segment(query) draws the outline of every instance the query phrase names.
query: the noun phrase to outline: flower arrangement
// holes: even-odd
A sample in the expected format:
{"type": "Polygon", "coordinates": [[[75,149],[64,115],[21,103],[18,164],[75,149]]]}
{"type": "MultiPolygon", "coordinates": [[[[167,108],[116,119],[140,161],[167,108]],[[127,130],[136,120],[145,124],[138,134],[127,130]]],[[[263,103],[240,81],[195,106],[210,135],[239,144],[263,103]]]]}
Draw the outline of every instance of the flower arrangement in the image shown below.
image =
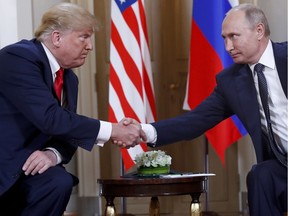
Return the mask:
{"type": "Polygon", "coordinates": [[[149,151],[141,153],[137,155],[136,154],[135,160],[137,167],[152,167],[167,166],[171,165],[171,160],[172,160],[171,156],[167,155],[166,154],[164,151],[159,150],[155,150],[153,151],[149,151]]]}

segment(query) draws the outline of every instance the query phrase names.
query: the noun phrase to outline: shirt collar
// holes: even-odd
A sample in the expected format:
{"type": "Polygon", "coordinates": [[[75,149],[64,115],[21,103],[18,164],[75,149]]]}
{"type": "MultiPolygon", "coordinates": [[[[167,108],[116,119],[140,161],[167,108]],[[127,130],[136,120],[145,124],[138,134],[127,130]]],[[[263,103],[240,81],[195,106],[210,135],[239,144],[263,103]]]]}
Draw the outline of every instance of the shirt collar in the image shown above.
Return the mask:
{"type": "MultiPolygon", "coordinates": [[[[259,63],[263,64],[264,66],[269,68],[273,70],[275,70],[275,62],[274,55],[273,51],[272,44],[271,40],[269,40],[268,44],[264,52],[260,58],[258,62],[259,63]]],[[[250,65],[249,64],[251,71],[254,71],[254,68],[257,63],[254,64],[250,65]]]]}
{"type": "Polygon", "coordinates": [[[56,72],[60,69],[60,66],[56,60],[56,59],[50,51],[45,45],[45,44],[41,42],[42,45],[49,61],[50,66],[52,73],[53,77],[54,77],[56,72]]]}

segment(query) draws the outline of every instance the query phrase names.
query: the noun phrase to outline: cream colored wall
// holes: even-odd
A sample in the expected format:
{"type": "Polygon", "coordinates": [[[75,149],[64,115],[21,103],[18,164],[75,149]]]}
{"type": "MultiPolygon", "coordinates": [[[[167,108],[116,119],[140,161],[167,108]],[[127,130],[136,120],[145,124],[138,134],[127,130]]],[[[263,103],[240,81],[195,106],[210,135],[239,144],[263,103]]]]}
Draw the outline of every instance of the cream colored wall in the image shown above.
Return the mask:
{"type": "Polygon", "coordinates": [[[20,0],[22,1],[12,0],[7,1],[5,0],[0,0],[0,12],[1,16],[0,25],[1,32],[0,33],[0,48],[1,48],[9,44],[17,41],[22,38],[31,38],[32,34],[32,26],[31,19],[32,21],[31,4],[31,0],[20,0]]]}
{"type": "MultiPolygon", "coordinates": [[[[0,48],[23,39],[32,39],[35,28],[40,24],[42,15],[48,8],[57,3],[66,1],[64,0],[47,0],[43,1],[37,0],[0,0],[0,12],[1,16],[0,25],[0,48]]],[[[68,170],[80,178],[80,182],[79,186],[74,188],[70,201],[67,208],[68,211],[78,211],[80,207],[77,205],[81,202],[84,203],[83,206],[90,202],[94,204],[89,208],[93,210],[93,214],[97,213],[101,210],[98,206],[97,199],[81,201],[79,196],[86,197],[98,197],[99,191],[97,183],[97,179],[100,175],[99,160],[99,148],[95,147],[92,152],[89,152],[79,149],[73,159],[67,166],[68,170]]],[[[86,60],[86,63],[75,71],[79,79],[79,90],[78,113],[97,118],[97,98],[95,82],[96,70],[95,51],[93,51],[86,60]]],[[[94,0],[74,0],[70,1],[83,6],[93,13],[94,4],[94,0]]]]}
{"type": "MultiPolygon", "coordinates": [[[[26,38],[28,39],[32,37],[34,28],[39,24],[43,11],[52,5],[62,0],[47,0],[43,1],[35,0],[0,0],[0,13],[2,18],[0,21],[0,48],[8,44],[18,41],[19,39],[26,38]]],[[[99,157],[99,150],[95,149],[92,153],[81,151],[77,153],[78,162],[75,158],[70,165],[73,172],[77,172],[77,167],[81,177],[80,192],[80,196],[97,196],[98,192],[96,181],[97,176],[99,176],[99,162],[95,159],[99,157]]],[[[94,58],[95,60],[95,52],[90,57],[89,62],[84,67],[77,71],[80,81],[80,86],[79,111],[89,116],[97,117],[97,96],[95,90],[96,89],[94,81],[96,72],[94,58]]],[[[287,40],[287,0],[240,0],[241,3],[246,2],[253,2],[259,5],[265,12],[269,21],[272,33],[271,38],[275,41],[282,41],[287,40]]],[[[250,138],[248,136],[238,141],[238,164],[240,180],[240,192],[246,192],[246,175],[255,160],[254,150],[252,146],[250,138]]],[[[81,4],[93,11],[93,0],[74,0],[74,2],[81,4]]],[[[68,209],[77,210],[77,203],[73,202],[68,209]]]]}

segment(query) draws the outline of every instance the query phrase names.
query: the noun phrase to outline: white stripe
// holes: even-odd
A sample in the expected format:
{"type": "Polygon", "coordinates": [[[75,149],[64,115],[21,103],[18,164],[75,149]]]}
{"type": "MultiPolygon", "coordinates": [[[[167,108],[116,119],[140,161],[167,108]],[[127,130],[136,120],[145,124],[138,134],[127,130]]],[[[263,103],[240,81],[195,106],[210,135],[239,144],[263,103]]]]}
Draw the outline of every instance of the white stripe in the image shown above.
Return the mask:
{"type": "Polygon", "coordinates": [[[127,149],[128,152],[132,160],[134,161],[137,154],[143,153],[143,149],[140,145],[136,145],[135,147],[127,149]]]}
{"type": "Polygon", "coordinates": [[[237,5],[239,5],[239,1],[237,0],[228,0],[232,8],[233,7],[237,5]]]}
{"type": "MultiPolygon", "coordinates": [[[[152,90],[153,96],[154,94],[154,89],[151,66],[151,61],[150,54],[147,41],[146,40],[141,21],[141,19],[139,11],[139,4],[134,4],[133,7],[132,7],[137,19],[137,21],[139,24],[140,38],[140,42],[142,58],[150,84],[152,90]]],[[[144,82],[143,80],[143,84],[144,100],[144,104],[146,112],[146,118],[145,123],[148,122],[154,122],[155,120],[148,100],[147,97],[145,90],[144,82]]],[[[144,68],[143,71],[144,73],[144,68]]]]}
{"type": "Polygon", "coordinates": [[[141,71],[142,73],[142,65],[140,49],[137,41],[129,27],[126,23],[116,3],[113,0],[112,9],[112,20],[114,23],[118,32],[119,32],[121,39],[125,47],[129,54],[132,58],[142,77],[141,71]]]}
{"type": "Polygon", "coordinates": [[[134,4],[133,7],[132,7],[137,19],[138,25],[139,23],[140,39],[140,43],[142,58],[143,61],[148,75],[151,86],[152,86],[153,92],[154,94],[154,89],[152,81],[151,61],[150,53],[149,51],[148,44],[146,40],[141,21],[139,10],[139,4],[134,4]]]}
{"type": "Polygon", "coordinates": [[[112,85],[110,81],[109,83],[109,103],[111,107],[114,112],[116,119],[118,122],[122,120],[125,116],[121,106],[120,101],[115,91],[115,90],[112,85]]]}
{"type": "Polygon", "coordinates": [[[118,75],[121,85],[127,100],[130,106],[132,107],[138,118],[141,122],[145,120],[145,114],[143,106],[143,102],[137,90],[125,71],[125,69],[123,63],[120,58],[119,54],[116,49],[113,43],[111,43],[110,47],[111,63],[113,66],[115,71],[118,75]]]}
{"type": "MultiPolygon", "coordinates": [[[[127,51],[135,63],[135,64],[139,71],[142,82],[140,87],[142,88],[143,92],[143,101],[139,93],[133,83],[128,76],[126,72],[122,61],[116,49],[115,44],[114,45],[111,39],[110,44],[110,63],[113,67],[119,79],[125,96],[129,104],[136,114],[139,120],[143,123],[147,121],[153,123],[154,119],[151,109],[145,90],[143,78],[143,69],[142,60],[146,70],[153,93],[154,94],[153,82],[151,68],[151,62],[150,55],[147,42],[143,31],[143,27],[141,26],[138,2],[133,5],[132,10],[134,10],[135,15],[139,25],[140,37],[140,45],[137,41],[129,27],[122,16],[116,3],[112,0],[111,7],[112,7],[111,14],[111,22],[114,22],[116,28],[120,35],[120,37],[127,51]]],[[[117,121],[120,121],[124,116],[124,112],[117,94],[117,89],[114,89],[110,80],[109,87],[109,103],[111,107],[115,114],[117,121]]],[[[143,152],[143,148],[139,145],[138,145],[133,148],[127,149],[127,153],[134,162],[136,155],[143,152]]],[[[144,7],[144,1],[143,4],[144,7]]]]}

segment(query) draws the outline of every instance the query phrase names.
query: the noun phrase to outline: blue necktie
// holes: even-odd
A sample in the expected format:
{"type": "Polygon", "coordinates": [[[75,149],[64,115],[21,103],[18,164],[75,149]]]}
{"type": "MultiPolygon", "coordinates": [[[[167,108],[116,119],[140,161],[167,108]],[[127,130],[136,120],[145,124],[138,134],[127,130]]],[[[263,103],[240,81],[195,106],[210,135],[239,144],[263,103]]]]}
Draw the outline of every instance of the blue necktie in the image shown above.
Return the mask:
{"type": "Polygon", "coordinates": [[[287,157],[285,156],[281,153],[276,145],[277,145],[274,137],[271,123],[269,106],[268,101],[268,89],[267,82],[265,76],[263,72],[265,66],[259,63],[255,65],[254,70],[257,74],[258,79],[259,91],[262,104],[264,112],[266,117],[268,133],[269,143],[270,147],[272,151],[276,157],[283,165],[287,167],[287,157]]]}

